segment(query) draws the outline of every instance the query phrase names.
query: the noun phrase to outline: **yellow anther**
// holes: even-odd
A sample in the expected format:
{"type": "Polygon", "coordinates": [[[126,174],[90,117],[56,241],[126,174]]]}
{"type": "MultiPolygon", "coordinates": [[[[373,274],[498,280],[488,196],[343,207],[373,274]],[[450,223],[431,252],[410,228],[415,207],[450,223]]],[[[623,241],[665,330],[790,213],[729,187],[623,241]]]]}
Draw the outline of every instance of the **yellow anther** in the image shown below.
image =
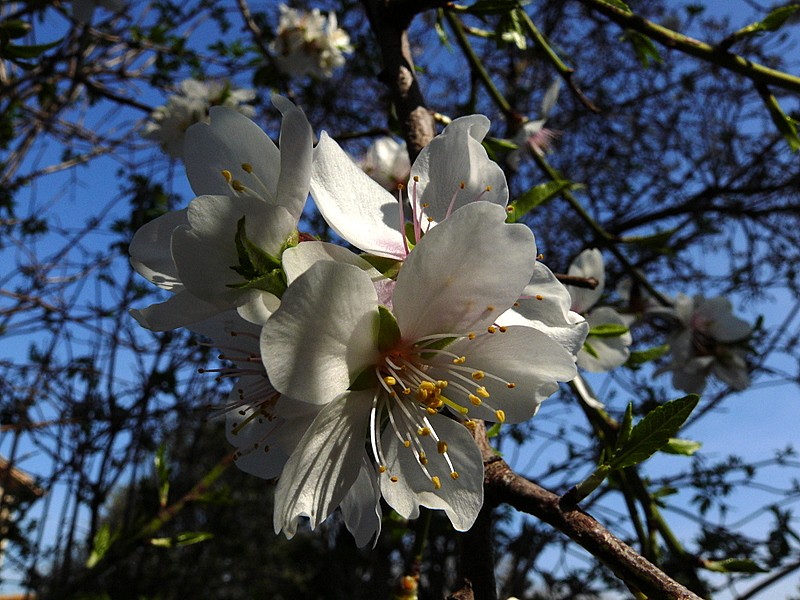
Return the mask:
{"type": "Polygon", "coordinates": [[[485,374],[483,371],[477,370],[471,374],[472,378],[477,381],[483,380],[485,378],[485,374]]]}
{"type": "Polygon", "coordinates": [[[515,207],[513,206],[508,206],[506,209],[507,212],[510,213],[511,213],[515,211],[515,207]]]}
{"type": "Polygon", "coordinates": [[[476,334],[474,332],[470,332],[467,337],[468,337],[469,340],[473,340],[476,338],[476,334]]]}
{"type": "Polygon", "coordinates": [[[241,168],[250,175],[253,172],[253,168],[251,164],[247,163],[242,163],[241,168]]]}
{"type": "Polygon", "coordinates": [[[404,184],[400,183],[398,183],[396,187],[400,191],[404,190],[405,188],[404,184]]]}
{"type": "Polygon", "coordinates": [[[438,413],[438,410],[435,408],[431,407],[427,407],[426,410],[427,413],[433,415],[438,413]]]}
{"type": "Polygon", "coordinates": [[[415,176],[417,175],[413,176],[413,181],[415,182],[419,182],[419,176],[415,176]]]}
{"type": "Polygon", "coordinates": [[[428,427],[420,427],[417,431],[418,435],[422,436],[426,436],[430,435],[431,431],[428,427]]]}
{"type": "Polygon", "coordinates": [[[464,181],[460,182],[460,189],[465,189],[466,185],[464,181]]]}
{"type": "Polygon", "coordinates": [[[495,310],[495,307],[492,305],[487,305],[486,310],[490,312],[495,310]]]}
{"type": "Polygon", "coordinates": [[[242,192],[246,189],[244,185],[239,181],[237,180],[232,180],[234,181],[230,182],[231,186],[234,190],[238,192],[242,192]]]}
{"type": "Polygon", "coordinates": [[[386,466],[382,465],[381,464],[378,468],[379,473],[385,473],[387,469],[386,466]]]}
{"type": "Polygon", "coordinates": [[[449,385],[447,380],[437,380],[436,385],[436,387],[440,390],[445,388],[449,385]]]}
{"type": "Polygon", "coordinates": [[[393,386],[397,384],[397,380],[392,376],[384,376],[383,381],[389,386],[393,386]]]}
{"type": "Polygon", "coordinates": [[[443,454],[446,453],[448,448],[447,443],[442,440],[441,440],[437,442],[437,450],[439,454],[443,454]]]}
{"type": "Polygon", "coordinates": [[[436,387],[433,382],[429,381],[425,380],[427,381],[422,381],[419,386],[419,389],[428,392],[434,392],[436,388],[436,387]]]}
{"type": "Polygon", "coordinates": [[[504,423],[506,418],[506,416],[503,410],[496,410],[495,413],[496,418],[499,423],[504,423]]]}
{"type": "Polygon", "coordinates": [[[433,476],[432,475],[431,480],[434,485],[435,489],[441,489],[441,482],[439,477],[437,476],[433,476]]]}
{"type": "Polygon", "coordinates": [[[513,307],[519,307],[520,305],[520,303],[518,302],[514,302],[513,305],[513,307]]]}
{"type": "Polygon", "coordinates": [[[514,389],[516,386],[516,384],[512,382],[508,382],[510,383],[507,383],[507,388],[510,389],[514,389]]]}
{"type": "Polygon", "coordinates": [[[409,448],[411,445],[411,441],[409,440],[405,440],[404,439],[403,444],[405,448],[409,448]]]}
{"type": "Polygon", "coordinates": [[[459,473],[454,471],[450,473],[450,475],[453,480],[457,480],[459,477],[459,473]]]}
{"type": "Polygon", "coordinates": [[[534,297],[539,301],[541,301],[545,298],[540,294],[538,294],[534,297]]]}
{"type": "Polygon", "coordinates": [[[495,333],[497,329],[495,326],[490,326],[487,328],[487,332],[491,334],[495,333]]]}
{"type": "Polygon", "coordinates": [[[232,175],[230,171],[228,170],[222,170],[221,172],[227,183],[230,184],[232,181],[232,175]]]}
{"type": "Polygon", "coordinates": [[[466,362],[466,356],[461,356],[456,358],[455,358],[451,361],[455,364],[462,364],[466,362]]]}
{"type": "Polygon", "coordinates": [[[428,203],[422,203],[421,206],[423,208],[429,208],[430,206],[430,204],[428,203]]]}
{"type": "Polygon", "coordinates": [[[431,217],[427,217],[427,221],[430,223],[431,223],[435,220],[431,217]]]}
{"type": "Polygon", "coordinates": [[[482,400],[477,396],[473,394],[469,394],[468,398],[474,406],[479,406],[482,404],[482,400]]]}
{"type": "Polygon", "coordinates": [[[463,422],[464,426],[471,431],[475,431],[477,426],[476,422],[475,422],[470,419],[467,420],[463,422]]]}
{"type": "Polygon", "coordinates": [[[404,388],[402,391],[402,392],[404,395],[408,395],[412,393],[412,392],[411,388],[404,388]]]}
{"type": "Polygon", "coordinates": [[[485,190],[486,192],[490,192],[492,190],[492,186],[490,185],[488,186],[486,186],[485,190]]]}
{"type": "Polygon", "coordinates": [[[481,386],[476,388],[475,393],[483,398],[488,398],[490,397],[490,393],[488,391],[484,386],[481,386]]]}
{"type": "Polygon", "coordinates": [[[508,328],[505,326],[499,326],[498,328],[501,333],[506,333],[508,328]]]}
{"type": "Polygon", "coordinates": [[[398,477],[396,476],[391,476],[390,479],[391,482],[394,483],[398,482],[398,477]]]}
{"type": "Polygon", "coordinates": [[[537,257],[537,260],[541,260],[540,261],[544,260],[544,254],[540,253],[537,257]]]}
{"type": "Polygon", "coordinates": [[[421,465],[427,465],[428,463],[428,459],[425,453],[424,452],[420,452],[418,458],[419,461],[421,465]]]}

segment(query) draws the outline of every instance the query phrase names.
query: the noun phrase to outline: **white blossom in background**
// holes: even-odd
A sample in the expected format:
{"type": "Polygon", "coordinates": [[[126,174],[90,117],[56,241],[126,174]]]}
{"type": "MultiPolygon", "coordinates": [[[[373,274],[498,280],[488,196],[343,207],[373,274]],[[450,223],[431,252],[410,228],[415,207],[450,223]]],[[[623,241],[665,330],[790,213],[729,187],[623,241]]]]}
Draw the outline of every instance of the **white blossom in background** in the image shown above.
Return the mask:
{"type": "Polygon", "coordinates": [[[570,265],[567,275],[585,278],[594,278],[599,283],[594,289],[579,287],[572,285],[567,286],[572,299],[571,310],[584,316],[590,327],[587,339],[577,357],[578,366],[590,372],[602,372],[609,371],[624,364],[630,355],[629,345],[633,342],[628,329],[628,321],[611,307],[594,307],[605,289],[605,271],[602,255],[598,249],[585,249],[570,265]]]}
{"type": "MultiPolygon", "coordinates": [[[[543,400],[575,375],[574,358],[563,346],[532,326],[496,326],[497,317],[512,306],[532,277],[537,246],[528,227],[505,223],[505,209],[487,202],[474,202],[453,212],[452,216],[426,234],[408,254],[393,289],[391,309],[381,304],[373,280],[360,268],[334,261],[317,261],[291,283],[277,310],[263,327],[261,355],[277,391],[323,407],[283,469],[275,497],[275,528],[293,536],[300,516],[309,517],[312,528],[326,518],[361,477],[376,482],[385,501],[404,518],[417,518],[421,506],[444,510],[454,527],[462,532],[472,525],[482,504],[483,470],[481,455],[469,431],[471,417],[518,423],[533,416],[543,400]]],[[[361,510],[375,510],[368,494],[361,510]]],[[[303,253],[305,243],[285,254],[303,253]]]]}
{"type": "Polygon", "coordinates": [[[511,141],[518,147],[507,155],[506,160],[509,167],[514,171],[518,170],[523,156],[532,153],[541,156],[548,150],[552,142],[559,136],[559,132],[544,127],[556,102],[560,91],[561,79],[556,79],[548,88],[542,100],[540,119],[525,122],[511,141]]]}
{"type": "Polygon", "coordinates": [[[211,81],[205,82],[187,78],[180,84],[178,93],[168,99],[167,104],[154,109],[142,132],[142,137],[157,142],[166,153],[176,158],[182,158],[185,133],[190,126],[199,122],[208,123],[210,110],[214,106],[225,106],[233,109],[248,117],[252,117],[255,109],[249,104],[256,98],[255,90],[237,88],[225,81],[211,81]]]}
{"type": "Polygon", "coordinates": [[[747,349],[746,344],[752,333],[752,325],[734,315],[730,301],[722,297],[705,298],[699,295],[692,297],[679,293],[674,302],[673,314],[680,328],[670,337],[670,360],[659,372],[672,371],[672,386],[690,393],[700,393],[705,387],[708,377],[713,375],[735,390],[743,390],[750,382],[746,360],[747,349]]]}
{"type": "Polygon", "coordinates": [[[399,184],[406,185],[410,176],[411,165],[407,149],[406,143],[397,141],[393,138],[387,136],[378,139],[369,147],[360,167],[373,179],[389,192],[396,194],[399,184]]]}
{"type": "Polygon", "coordinates": [[[275,95],[272,102],[283,114],[279,149],[260,128],[246,117],[226,107],[212,107],[209,124],[197,124],[188,130],[185,159],[188,178],[197,197],[183,210],[170,212],[148,223],[136,232],[130,246],[131,263],[140,274],[173,294],[167,301],[131,312],[141,325],[156,332],[190,325],[234,308],[247,320],[260,324],[278,307],[279,297],[286,285],[280,257],[285,248],[297,243],[297,225],[308,195],[312,150],[312,132],[303,112],[288,100],[275,95]]]}
{"type": "Polygon", "coordinates": [[[99,6],[113,13],[120,13],[126,6],[125,0],[72,0],[71,8],[73,17],[78,21],[89,24],[92,20],[95,11],[99,6]]]}
{"type": "Polygon", "coordinates": [[[325,17],[318,8],[311,11],[297,10],[281,4],[279,22],[271,48],[275,55],[276,63],[282,71],[291,76],[300,76],[309,74],[322,78],[330,78],[334,69],[345,64],[345,55],[353,51],[348,34],[338,26],[336,15],[332,11],[325,17]]]}

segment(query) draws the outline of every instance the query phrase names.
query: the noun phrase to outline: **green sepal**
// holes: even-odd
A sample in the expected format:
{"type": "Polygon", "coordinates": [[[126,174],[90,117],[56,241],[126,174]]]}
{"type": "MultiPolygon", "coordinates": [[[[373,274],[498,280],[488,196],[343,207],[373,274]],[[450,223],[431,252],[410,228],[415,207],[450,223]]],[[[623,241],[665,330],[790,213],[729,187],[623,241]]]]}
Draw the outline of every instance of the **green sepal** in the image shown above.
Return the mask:
{"type": "Polygon", "coordinates": [[[352,391],[362,391],[368,389],[372,389],[379,385],[376,373],[374,367],[370,366],[363,371],[357,376],[355,378],[347,390],[352,391]]]}
{"type": "MultiPolygon", "coordinates": [[[[287,287],[286,278],[279,259],[271,255],[249,240],[246,230],[246,218],[244,215],[237,223],[237,231],[234,240],[240,264],[229,267],[245,280],[234,284],[228,284],[227,287],[235,289],[257,289],[268,292],[280,298],[287,287]]],[[[299,242],[299,236],[296,231],[282,244],[282,250],[299,242]]]]}
{"type": "Polygon", "coordinates": [[[603,338],[619,337],[629,332],[629,329],[623,325],[608,323],[606,323],[591,327],[588,336],[603,338]]]}
{"type": "MultiPolygon", "coordinates": [[[[412,222],[406,222],[404,225],[404,229],[407,243],[409,248],[409,251],[415,246],[417,242],[415,234],[414,225],[412,222]]],[[[425,235],[420,225],[420,227],[420,239],[425,235]]]]}
{"type": "Polygon", "coordinates": [[[227,287],[234,289],[256,289],[268,292],[280,298],[287,288],[285,274],[282,269],[274,269],[272,272],[264,274],[257,278],[242,282],[233,284],[227,284],[227,287]]]}
{"type": "Polygon", "coordinates": [[[393,258],[378,256],[370,254],[362,254],[361,257],[383,275],[390,279],[395,279],[402,265],[402,261],[399,261],[393,258]]]}
{"type": "Polygon", "coordinates": [[[396,319],[389,309],[384,306],[378,306],[379,320],[378,340],[377,344],[380,352],[385,352],[397,346],[401,338],[401,333],[396,319]]]}
{"type": "Polygon", "coordinates": [[[582,348],[585,352],[591,356],[596,359],[600,358],[599,354],[595,348],[592,345],[585,341],[582,348]]]}
{"type": "Polygon", "coordinates": [[[487,438],[491,439],[499,435],[502,425],[502,423],[497,422],[488,429],[486,433],[487,438]]]}

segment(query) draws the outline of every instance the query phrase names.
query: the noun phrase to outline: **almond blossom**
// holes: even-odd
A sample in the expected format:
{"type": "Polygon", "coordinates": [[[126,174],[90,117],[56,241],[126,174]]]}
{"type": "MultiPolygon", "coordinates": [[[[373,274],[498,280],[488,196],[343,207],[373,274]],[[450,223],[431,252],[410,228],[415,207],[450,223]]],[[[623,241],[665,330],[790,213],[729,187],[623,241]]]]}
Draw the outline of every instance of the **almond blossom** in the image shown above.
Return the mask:
{"type": "Polygon", "coordinates": [[[570,265],[567,275],[584,278],[594,278],[598,283],[593,289],[569,285],[567,288],[572,298],[572,311],[584,315],[591,328],[586,341],[578,354],[578,366],[590,372],[602,372],[611,370],[625,363],[630,354],[629,346],[632,342],[626,319],[613,308],[604,306],[594,308],[605,288],[605,271],[602,255],[598,249],[586,249],[570,265]]]}
{"type": "Polygon", "coordinates": [[[279,258],[286,248],[297,243],[297,224],[308,194],[312,149],[311,129],[302,111],[287,100],[276,96],[272,101],[283,114],[279,149],[257,125],[236,111],[223,107],[211,108],[210,124],[197,124],[188,130],[185,159],[188,178],[197,196],[186,209],[168,213],[146,224],[135,235],[130,245],[131,263],[140,274],[173,294],[167,301],[131,312],[141,325],[155,331],[164,331],[198,322],[230,309],[237,309],[240,315],[254,323],[261,323],[276,309],[287,282],[279,258]]]}
{"type": "MultiPolygon", "coordinates": [[[[284,467],[276,493],[275,528],[293,536],[300,516],[309,516],[312,529],[331,513],[354,485],[375,483],[386,502],[404,518],[417,517],[421,506],[444,510],[457,531],[470,528],[482,504],[483,460],[469,432],[473,417],[513,423],[530,418],[559,384],[575,376],[574,358],[563,346],[532,326],[497,326],[496,318],[513,305],[533,276],[536,248],[532,233],[523,225],[505,223],[506,212],[502,206],[481,201],[462,207],[422,237],[408,255],[393,288],[391,310],[380,302],[375,283],[363,269],[335,261],[315,261],[293,281],[262,331],[261,355],[276,391],[322,407],[284,467]]],[[[304,252],[303,244],[286,252],[287,256],[304,252]]],[[[375,511],[366,502],[360,510],[375,511]]]]}
{"type": "Polygon", "coordinates": [[[411,166],[408,154],[406,143],[397,141],[393,138],[386,136],[378,139],[370,146],[361,164],[361,168],[373,179],[389,192],[396,192],[398,185],[405,185],[409,177],[411,166]]]}
{"type": "Polygon", "coordinates": [[[560,132],[544,127],[559,96],[561,80],[557,78],[547,89],[542,100],[540,118],[536,120],[526,120],[512,140],[518,147],[509,153],[506,158],[507,165],[514,171],[518,170],[523,156],[529,153],[543,156],[549,148],[551,143],[559,136],[560,132]]]}

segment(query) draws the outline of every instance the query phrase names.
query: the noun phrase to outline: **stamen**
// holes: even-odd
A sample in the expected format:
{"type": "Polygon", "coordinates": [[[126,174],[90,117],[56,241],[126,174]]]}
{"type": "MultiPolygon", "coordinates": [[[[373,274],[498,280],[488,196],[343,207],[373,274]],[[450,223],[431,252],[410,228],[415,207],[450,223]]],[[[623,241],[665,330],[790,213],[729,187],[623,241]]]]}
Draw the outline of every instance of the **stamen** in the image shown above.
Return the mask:
{"type": "Polygon", "coordinates": [[[430,478],[433,483],[436,490],[441,489],[441,484],[440,480],[438,476],[434,476],[430,478]]]}

